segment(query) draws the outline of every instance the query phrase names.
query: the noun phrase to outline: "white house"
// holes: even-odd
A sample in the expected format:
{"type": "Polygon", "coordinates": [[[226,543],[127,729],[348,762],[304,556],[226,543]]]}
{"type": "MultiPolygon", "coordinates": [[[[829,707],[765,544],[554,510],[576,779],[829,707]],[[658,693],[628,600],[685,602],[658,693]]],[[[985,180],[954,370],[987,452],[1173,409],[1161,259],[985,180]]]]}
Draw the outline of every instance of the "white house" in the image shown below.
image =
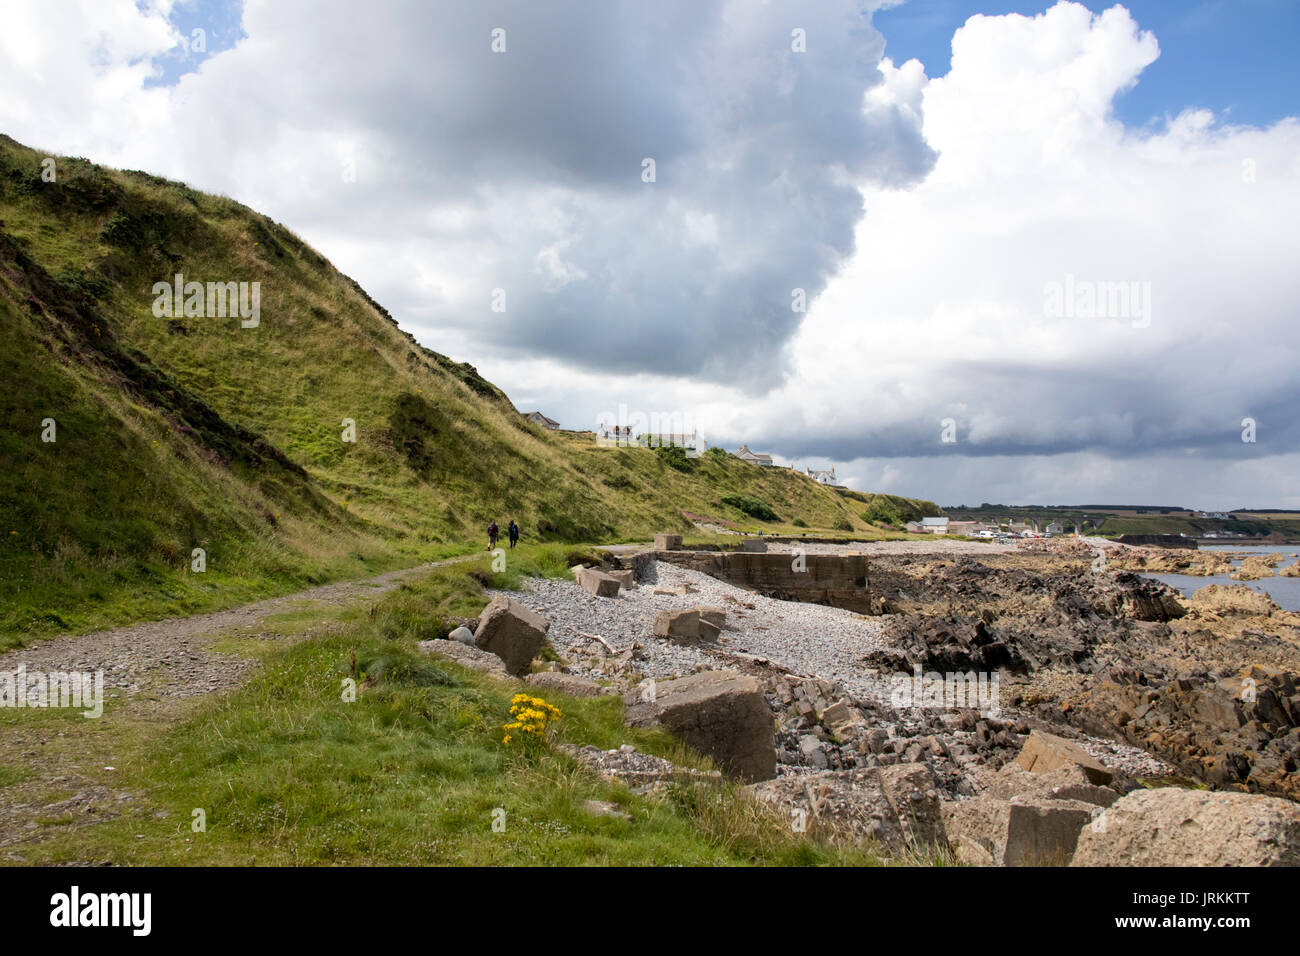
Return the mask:
{"type": "Polygon", "coordinates": [[[837,485],[834,467],[833,466],[827,471],[815,470],[806,467],[805,471],[807,476],[824,485],[828,485],[833,486],[837,485]]]}
{"type": "Polygon", "coordinates": [[[940,517],[924,517],[921,522],[922,530],[927,533],[936,534],[944,534],[948,533],[948,527],[949,519],[945,516],[940,517]]]}

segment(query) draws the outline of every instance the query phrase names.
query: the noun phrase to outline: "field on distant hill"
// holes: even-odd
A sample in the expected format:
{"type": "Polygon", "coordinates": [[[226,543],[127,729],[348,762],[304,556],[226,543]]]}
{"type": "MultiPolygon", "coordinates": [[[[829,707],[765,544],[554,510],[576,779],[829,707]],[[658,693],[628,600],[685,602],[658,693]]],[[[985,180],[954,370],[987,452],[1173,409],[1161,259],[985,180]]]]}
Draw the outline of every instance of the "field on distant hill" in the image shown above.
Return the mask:
{"type": "Polygon", "coordinates": [[[1231,512],[1227,518],[1198,518],[1198,512],[1177,507],[1103,506],[1015,506],[984,504],[977,508],[946,506],[944,510],[952,519],[989,521],[1008,520],[1035,522],[1042,526],[1054,521],[1059,522],[1070,532],[1078,522],[1085,532],[1105,536],[1128,534],[1183,534],[1199,538],[1208,533],[1221,534],[1228,533],[1259,537],[1280,533],[1292,538],[1300,538],[1300,515],[1289,512],[1231,512]]]}
{"type": "MultiPolygon", "coordinates": [[[[44,155],[0,135],[0,375],[5,383],[0,450],[0,641],[151,616],[183,614],[483,547],[486,522],[518,520],[527,539],[602,542],[644,538],[658,531],[696,531],[683,512],[734,522],[740,529],[797,532],[807,528],[881,536],[857,503],[788,469],[760,468],[719,452],[692,459],[642,448],[599,449],[590,437],[547,431],[524,421],[503,392],[465,364],[421,346],[356,284],[285,227],[226,197],[208,195],[145,173],[112,170],[81,159],[55,157],[53,182],[42,177],[44,155]],[[204,315],[216,284],[257,282],[260,293],[258,321],[204,315]],[[190,292],[172,316],[155,315],[156,285],[179,276],[202,285],[207,298],[190,308],[190,292]]],[[[938,513],[933,503],[902,499],[912,510],[938,513]]]]}

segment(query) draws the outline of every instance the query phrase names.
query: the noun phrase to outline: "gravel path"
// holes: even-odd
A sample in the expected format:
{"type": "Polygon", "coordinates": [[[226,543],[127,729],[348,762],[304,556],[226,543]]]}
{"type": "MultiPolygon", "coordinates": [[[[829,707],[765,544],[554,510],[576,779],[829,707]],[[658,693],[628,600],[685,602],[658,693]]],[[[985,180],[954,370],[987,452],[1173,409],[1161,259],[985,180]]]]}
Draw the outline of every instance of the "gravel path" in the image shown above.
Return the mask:
{"type": "Polygon", "coordinates": [[[602,636],[618,652],[629,650],[635,641],[642,649],[641,670],[649,677],[664,678],[720,666],[719,655],[744,653],[762,657],[800,674],[840,681],[853,693],[866,696],[876,689],[860,662],[863,655],[882,647],[880,623],[846,610],[814,604],[776,600],[728,584],[701,573],[656,561],[647,582],[614,598],[593,598],[572,581],[531,579],[525,592],[503,592],[541,614],[551,622],[549,636],[559,652],[574,661],[575,669],[594,676],[600,672],[585,665],[586,658],[602,653],[598,643],[581,636],[581,632],[602,636]],[[690,608],[700,605],[716,606],[727,610],[726,622],[717,645],[681,646],[653,636],[653,623],[657,611],[690,608]],[[688,595],[654,595],[654,588],[684,584],[694,588],[688,595]]]}
{"type": "MultiPolygon", "coordinates": [[[[406,577],[434,564],[393,571],[364,581],[335,583],[222,611],[140,623],[92,633],[56,637],[0,655],[0,672],[12,672],[24,663],[28,672],[104,672],[104,685],[131,697],[145,687],[160,697],[185,698],[225,689],[239,684],[257,661],[209,649],[219,636],[243,630],[243,637],[259,637],[263,629],[260,622],[269,615],[301,610],[309,604],[328,606],[348,603],[363,596],[376,596],[391,590],[406,577]]],[[[457,558],[433,563],[446,564],[473,558],[457,558]]],[[[320,633],[309,628],[303,636],[320,633]]]]}

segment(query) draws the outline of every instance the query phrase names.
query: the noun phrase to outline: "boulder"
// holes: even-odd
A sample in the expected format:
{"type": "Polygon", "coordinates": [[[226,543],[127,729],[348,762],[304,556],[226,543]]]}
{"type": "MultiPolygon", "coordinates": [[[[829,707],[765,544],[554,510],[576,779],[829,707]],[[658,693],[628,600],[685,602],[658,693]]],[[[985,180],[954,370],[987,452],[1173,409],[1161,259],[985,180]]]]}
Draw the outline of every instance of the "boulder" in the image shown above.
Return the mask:
{"type": "Polygon", "coordinates": [[[656,551],[674,551],[681,550],[682,546],[682,536],[679,534],[656,534],[654,540],[654,547],[656,551]]]}
{"type": "Polygon", "coordinates": [[[1189,600],[1189,607],[1194,611],[1204,614],[1247,617],[1256,616],[1270,616],[1281,609],[1269,596],[1242,585],[1222,585],[1210,584],[1195,591],[1189,600]]]}
{"type": "Polygon", "coordinates": [[[746,553],[767,553],[767,546],[766,542],[758,538],[746,538],[741,541],[739,545],[739,551],[746,553]]]}
{"type": "Polygon", "coordinates": [[[1118,801],[1082,832],[1072,866],[1300,866],[1300,806],[1288,800],[1249,793],[1199,791],[1171,787],[1134,791],[1118,801]]]}
{"type": "Polygon", "coordinates": [[[700,617],[697,610],[665,610],[657,613],[654,624],[655,637],[666,638],[676,643],[693,643],[701,638],[700,617]]]}
{"type": "Polygon", "coordinates": [[[529,674],[525,679],[525,683],[531,686],[559,691],[574,697],[594,697],[606,693],[606,688],[594,682],[576,675],[554,672],[540,672],[529,674]]]}
{"type": "Polygon", "coordinates": [[[474,646],[474,632],[469,628],[465,626],[460,626],[452,630],[448,635],[448,639],[458,642],[465,645],[474,646]]]}
{"type": "Polygon", "coordinates": [[[619,580],[605,572],[594,569],[579,566],[576,571],[577,582],[589,595],[601,597],[616,597],[620,588],[619,580]]]}
{"type": "Polygon", "coordinates": [[[450,640],[429,640],[418,643],[418,648],[423,653],[453,661],[467,668],[485,673],[510,681],[515,680],[507,672],[503,661],[496,655],[473,646],[450,640]]]}
{"type": "Polygon", "coordinates": [[[1021,798],[1007,800],[985,795],[966,801],[943,803],[942,808],[943,825],[948,840],[963,861],[1005,866],[1028,865],[1061,865],[1067,863],[1074,854],[1081,830],[1090,823],[1098,807],[1075,800],[1053,800],[1039,801],[1021,798]]]}
{"type": "Polygon", "coordinates": [[[1027,771],[1038,773],[1054,770],[1070,764],[1077,765],[1087,777],[1090,783],[1100,786],[1110,783],[1113,773],[1090,754],[1074,743],[1058,736],[1033,730],[1017,758],[1017,762],[1027,771]]]}
{"type": "Polygon", "coordinates": [[[820,715],[821,723],[838,738],[843,739],[854,729],[862,724],[862,718],[858,711],[847,700],[843,699],[824,709],[820,715]]]}
{"type": "Polygon", "coordinates": [[[672,680],[657,682],[654,695],[644,695],[637,689],[624,695],[626,725],[635,727],[664,726],[690,746],[712,758],[729,775],[752,781],[771,778],[775,774],[776,756],[772,715],[757,679],[732,671],[707,671],[672,680]]]}
{"type": "Polygon", "coordinates": [[[526,674],[533,658],[545,643],[549,622],[522,604],[504,595],[496,595],[481,613],[475,632],[475,645],[480,649],[496,654],[503,662],[508,673],[518,677],[526,674]]]}

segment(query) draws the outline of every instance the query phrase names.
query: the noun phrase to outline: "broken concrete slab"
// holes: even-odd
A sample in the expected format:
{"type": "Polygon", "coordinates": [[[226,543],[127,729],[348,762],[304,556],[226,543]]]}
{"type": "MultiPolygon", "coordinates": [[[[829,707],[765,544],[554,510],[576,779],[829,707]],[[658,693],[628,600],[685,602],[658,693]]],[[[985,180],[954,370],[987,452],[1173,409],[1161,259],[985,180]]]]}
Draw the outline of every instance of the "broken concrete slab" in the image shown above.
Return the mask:
{"type": "Polygon", "coordinates": [[[620,587],[625,590],[628,590],[636,587],[635,575],[633,570],[607,570],[603,572],[618,581],[620,587]]]}
{"type": "Polygon", "coordinates": [[[637,689],[623,696],[627,706],[625,721],[628,726],[664,726],[690,746],[711,757],[730,775],[751,781],[771,778],[775,773],[776,757],[772,715],[756,678],[730,671],[706,671],[672,680],[655,682],[652,694],[637,689]]]}
{"type": "Polygon", "coordinates": [[[532,660],[545,643],[549,622],[523,604],[503,595],[496,595],[480,615],[475,631],[475,645],[480,649],[496,654],[503,662],[508,673],[519,677],[527,673],[532,660]]]}
{"type": "Polygon", "coordinates": [[[579,585],[590,595],[601,597],[616,597],[620,588],[620,584],[618,580],[609,574],[592,568],[579,567],[575,573],[579,585]]]}
{"type": "Polygon", "coordinates": [[[984,853],[996,865],[1006,866],[1029,865],[1063,865],[1069,862],[1074,853],[1081,832],[1098,810],[1093,805],[1071,800],[1005,800],[989,796],[982,796],[966,801],[944,803],[942,807],[943,824],[949,842],[963,859],[981,859],[984,853]]]}
{"type": "Polygon", "coordinates": [[[656,637],[666,638],[676,643],[692,643],[699,640],[701,636],[699,612],[693,609],[686,610],[666,610],[657,612],[654,623],[654,633],[656,637]]]}

